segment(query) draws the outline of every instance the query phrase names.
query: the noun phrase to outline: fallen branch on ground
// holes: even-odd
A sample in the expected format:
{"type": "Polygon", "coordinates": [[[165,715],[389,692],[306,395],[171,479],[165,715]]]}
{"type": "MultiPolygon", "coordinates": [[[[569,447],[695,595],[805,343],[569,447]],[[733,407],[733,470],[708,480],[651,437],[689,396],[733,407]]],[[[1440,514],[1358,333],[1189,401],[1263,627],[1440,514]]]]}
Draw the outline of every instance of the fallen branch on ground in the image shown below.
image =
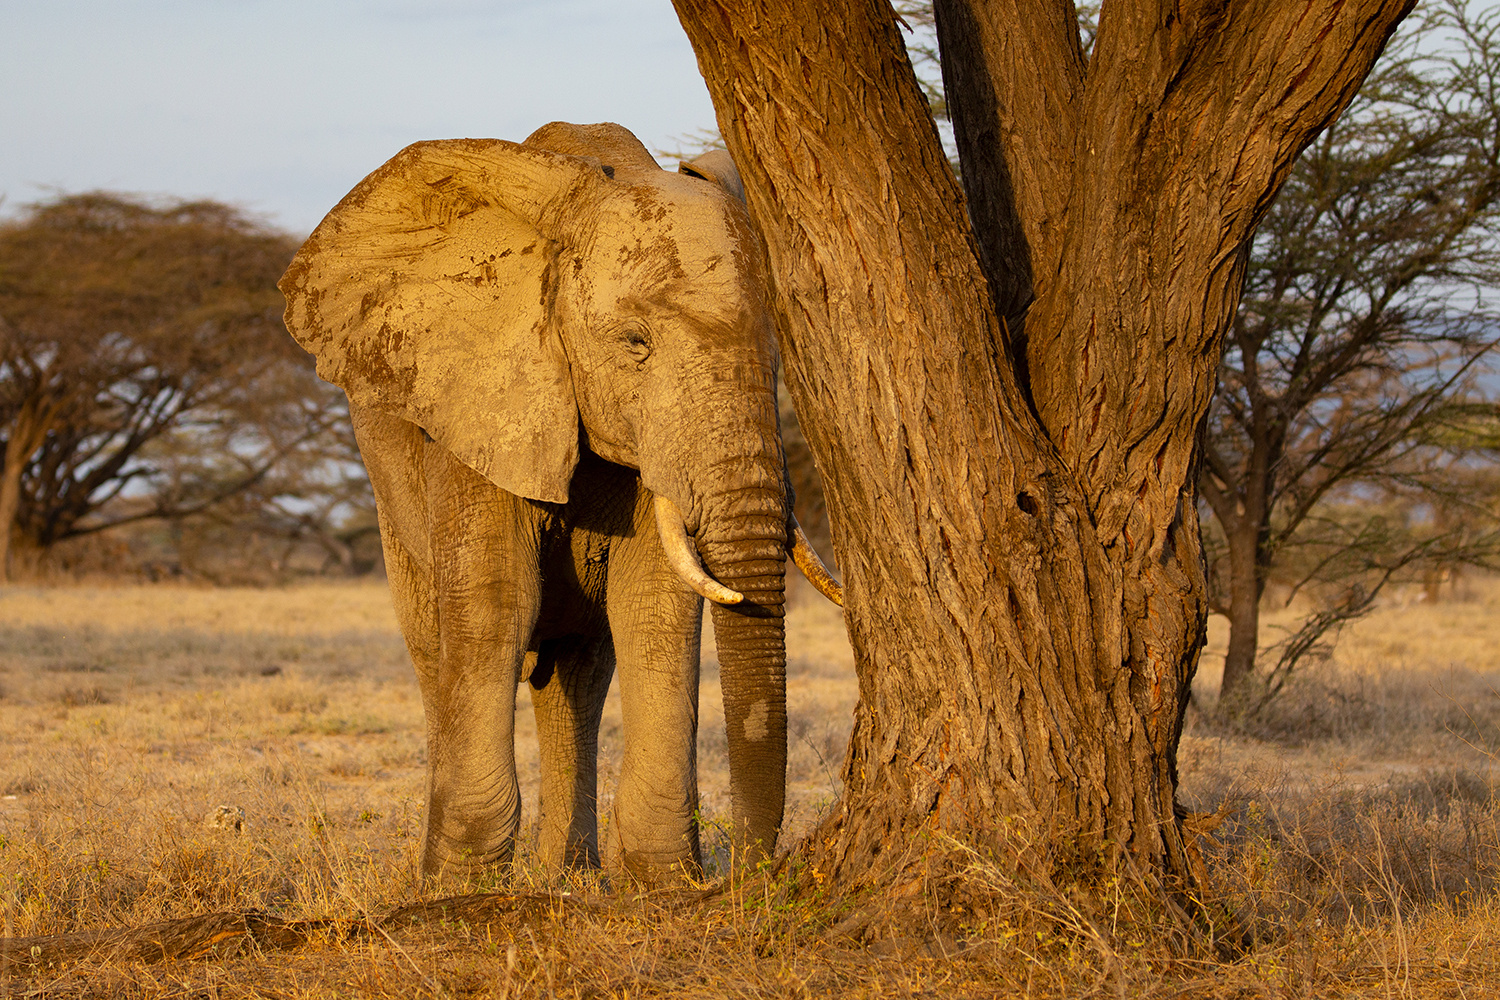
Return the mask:
{"type": "Polygon", "coordinates": [[[296,949],[318,938],[345,940],[358,935],[434,923],[463,924],[476,929],[504,917],[521,919],[564,908],[592,908],[585,901],[568,895],[487,893],[424,901],[397,908],[377,919],[335,919],[287,920],[259,912],[220,912],[153,923],[134,928],[119,928],[30,937],[0,938],[0,973],[48,970],[84,959],[149,963],[207,958],[227,958],[247,952],[296,949]]]}

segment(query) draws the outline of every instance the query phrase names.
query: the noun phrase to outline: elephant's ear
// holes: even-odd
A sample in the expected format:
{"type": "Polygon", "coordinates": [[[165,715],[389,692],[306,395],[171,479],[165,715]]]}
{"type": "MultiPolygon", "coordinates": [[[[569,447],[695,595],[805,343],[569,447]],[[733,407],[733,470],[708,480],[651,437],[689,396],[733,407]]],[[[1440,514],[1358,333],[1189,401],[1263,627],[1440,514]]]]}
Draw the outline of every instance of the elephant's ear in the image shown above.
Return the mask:
{"type": "Polygon", "coordinates": [[[707,180],[716,184],[742,203],[745,203],[745,193],[740,176],[729,153],[723,150],[711,150],[690,161],[680,163],[677,172],[707,180]]]}
{"type": "Polygon", "coordinates": [[[555,235],[573,199],[589,197],[591,185],[608,184],[597,162],[493,140],[461,140],[414,143],[371,174],[334,208],[304,244],[278,285],[286,296],[285,324],[301,345],[316,357],[319,375],[344,389],[352,402],[409,419],[490,481],[519,496],[562,503],[578,456],[578,420],[567,361],[550,317],[555,235]]]}

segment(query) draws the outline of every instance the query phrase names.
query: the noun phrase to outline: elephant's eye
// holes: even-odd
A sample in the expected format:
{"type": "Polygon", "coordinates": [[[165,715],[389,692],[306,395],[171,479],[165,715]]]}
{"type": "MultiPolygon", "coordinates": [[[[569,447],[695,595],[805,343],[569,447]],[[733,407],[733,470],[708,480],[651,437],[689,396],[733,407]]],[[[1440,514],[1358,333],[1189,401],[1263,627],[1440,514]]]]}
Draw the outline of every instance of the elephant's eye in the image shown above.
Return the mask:
{"type": "Polygon", "coordinates": [[[625,330],[626,350],[630,357],[639,365],[645,363],[652,351],[649,333],[644,327],[632,325],[625,330]]]}

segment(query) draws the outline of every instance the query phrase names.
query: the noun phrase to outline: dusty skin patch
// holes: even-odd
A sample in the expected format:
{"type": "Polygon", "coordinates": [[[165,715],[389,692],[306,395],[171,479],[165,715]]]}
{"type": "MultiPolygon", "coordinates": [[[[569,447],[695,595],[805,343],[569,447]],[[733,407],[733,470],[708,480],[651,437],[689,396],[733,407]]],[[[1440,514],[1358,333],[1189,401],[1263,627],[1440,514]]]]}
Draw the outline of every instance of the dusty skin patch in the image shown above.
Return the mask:
{"type": "Polygon", "coordinates": [[[751,707],[744,724],[745,737],[752,742],[758,742],[764,740],[768,734],[767,720],[768,716],[768,706],[766,700],[762,699],[755,702],[751,707]]]}

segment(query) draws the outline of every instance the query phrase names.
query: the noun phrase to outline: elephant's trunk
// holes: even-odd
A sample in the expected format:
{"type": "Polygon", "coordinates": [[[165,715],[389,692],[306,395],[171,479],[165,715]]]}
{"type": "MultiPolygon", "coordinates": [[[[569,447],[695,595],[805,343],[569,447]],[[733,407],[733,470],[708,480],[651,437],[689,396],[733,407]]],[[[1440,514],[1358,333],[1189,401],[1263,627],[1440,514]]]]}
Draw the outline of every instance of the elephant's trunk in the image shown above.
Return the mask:
{"type": "Polygon", "coordinates": [[[744,597],[736,604],[713,604],[712,613],[719,659],[731,780],[732,809],[737,839],[749,861],[773,852],[783,816],[787,757],[785,610],[786,497],[779,489],[754,487],[740,490],[725,500],[726,512],[717,515],[711,506],[698,533],[698,545],[710,574],[744,597]]]}

